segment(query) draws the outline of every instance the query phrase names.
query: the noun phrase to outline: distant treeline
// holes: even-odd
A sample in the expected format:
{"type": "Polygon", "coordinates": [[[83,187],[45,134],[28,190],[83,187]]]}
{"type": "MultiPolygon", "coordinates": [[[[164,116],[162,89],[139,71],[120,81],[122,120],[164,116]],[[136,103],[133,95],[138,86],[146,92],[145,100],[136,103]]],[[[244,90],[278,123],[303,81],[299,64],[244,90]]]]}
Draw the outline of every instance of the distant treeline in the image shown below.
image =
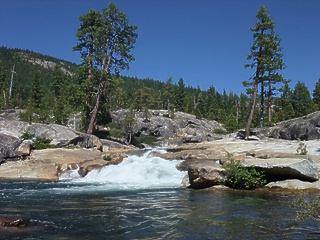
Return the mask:
{"type": "MultiPolygon", "coordinates": [[[[28,110],[22,117],[27,121],[52,122],[60,124],[66,124],[69,116],[73,113],[82,112],[88,98],[85,96],[88,88],[87,84],[83,77],[84,73],[83,67],[70,62],[27,50],[15,49],[10,49],[6,47],[0,47],[0,106],[1,110],[12,108],[23,108],[28,110]]],[[[198,87],[185,86],[183,79],[179,79],[176,85],[171,78],[165,81],[161,81],[150,79],[142,79],[118,75],[114,76],[104,91],[98,118],[98,124],[104,124],[110,121],[110,112],[122,108],[129,108],[135,111],[143,111],[147,113],[149,109],[168,109],[170,117],[174,117],[174,111],[181,111],[194,114],[199,118],[204,118],[217,121],[225,125],[228,131],[233,131],[245,127],[252,102],[251,96],[244,93],[238,95],[232,92],[228,93],[224,90],[221,94],[212,85],[206,90],[202,90],[198,87]]],[[[298,82],[292,90],[287,83],[279,91],[278,97],[274,97],[272,101],[272,121],[263,123],[267,125],[295,117],[299,117],[320,109],[320,78],[315,84],[314,90],[311,95],[304,82],[298,82]]],[[[252,126],[260,126],[260,109],[258,106],[252,126]]]]}

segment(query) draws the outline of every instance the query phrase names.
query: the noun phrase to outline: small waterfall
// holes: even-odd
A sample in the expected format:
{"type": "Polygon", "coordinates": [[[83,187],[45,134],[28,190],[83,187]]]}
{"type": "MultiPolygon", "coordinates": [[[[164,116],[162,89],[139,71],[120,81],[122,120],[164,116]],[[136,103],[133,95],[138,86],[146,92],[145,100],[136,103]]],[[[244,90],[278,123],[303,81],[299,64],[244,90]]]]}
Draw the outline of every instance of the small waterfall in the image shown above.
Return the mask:
{"type": "Polygon", "coordinates": [[[59,178],[62,180],[69,180],[73,182],[85,183],[89,183],[103,185],[107,188],[118,189],[123,189],[166,188],[173,188],[181,186],[181,182],[185,174],[185,173],[176,169],[176,165],[181,161],[175,160],[169,161],[153,155],[152,153],[156,151],[164,151],[162,150],[151,150],[140,156],[130,156],[126,158],[118,165],[110,165],[97,170],[93,170],[86,176],[82,178],[77,174],[77,170],[64,174],[59,178]]]}

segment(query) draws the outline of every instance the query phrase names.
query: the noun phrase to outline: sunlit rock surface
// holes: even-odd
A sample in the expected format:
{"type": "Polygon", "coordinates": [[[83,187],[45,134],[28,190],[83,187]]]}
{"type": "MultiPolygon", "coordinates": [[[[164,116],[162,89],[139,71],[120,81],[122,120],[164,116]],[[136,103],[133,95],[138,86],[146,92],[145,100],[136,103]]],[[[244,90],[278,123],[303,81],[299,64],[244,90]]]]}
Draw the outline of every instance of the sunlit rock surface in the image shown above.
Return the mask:
{"type": "Polygon", "coordinates": [[[320,139],[320,111],[318,111],[299,118],[292,119],[278,123],[276,126],[270,128],[269,137],[275,138],[279,138],[289,140],[313,140],[320,139]]]}
{"type": "Polygon", "coordinates": [[[64,143],[73,139],[79,135],[79,132],[78,134],[73,130],[67,127],[55,124],[49,124],[33,123],[28,127],[27,131],[31,134],[33,134],[37,137],[46,138],[52,140],[51,144],[57,145],[58,144],[64,143]]]}
{"type": "MultiPolygon", "coordinates": [[[[192,143],[197,143],[205,141],[210,141],[220,139],[221,135],[214,133],[218,129],[225,130],[221,124],[215,121],[211,121],[203,119],[201,120],[197,119],[194,115],[181,112],[175,112],[173,118],[168,118],[166,110],[150,110],[147,118],[143,112],[135,112],[135,126],[133,130],[135,135],[142,136],[147,136],[152,135],[158,137],[157,146],[166,146],[171,144],[192,143]]],[[[126,116],[129,112],[129,110],[119,110],[112,113],[113,121],[119,124],[121,129],[125,131],[125,121],[126,116]]]]}
{"type": "Polygon", "coordinates": [[[98,169],[106,165],[115,164],[119,163],[126,156],[124,153],[118,152],[109,153],[110,157],[108,161],[103,159],[104,155],[98,151],[93,151],[86,149],[69,149],[57,148],[53,149],[35,150],[29,159],[25,160],[11,161],[7,161],[0,165],[0,179],[19,179],[42,180],[47,180],[54,181],[59,179],[59,175],[64,172],[77,169],[82,172],[83,177],[90,171],[94,169],[98,169]]]}
{"type": "Polygon", "coordinates": [[[207,160],[204,160],[200,161],[195,161],[189,165],[188,170],[188,174],[189,178],[190,188],[198,189],[207,188],[216,185],[220,185],[223,180],[225,180],[224,173],[224,168],[219,164],[213,161],[207,160]]]}
{"type": "MultiPolygon", "coordinates": [[[[295,126],[293,120],[274,126],[278,129],[280,125],[287,129],[295,129],[296,133],[291,136],[305,136],[301,133],[308,133],[307,137],[294,137],[298,139],[309,139],[303,142],[307,150],[307,156],[298,155],[297,150],[301,142],[296,140],[283,140],[276,138],[267,138],[270,129],[265,128],[261,134],[253,141],[246,141],[238,139],[234,134],[224,136],[215,134],[215,129],[223,129],[221,125],[213,121],[198,120],[193,115],[176,112],[174,119],[166,117],[166,111],[152,111],[152,116],[145,118],[142,113],[136,113],[137,123],[136,134],[145,135],[153,134],[159,137],[160,141],[159,146],[166,146],[168,152],[162,151],[151,152],[148,158],[159,157],[170,160],[183,160],[177,168],[182,171],[189,173],[186,185],[191,185],[195,188],[205,188],[219,183],[223,177],[223,165],[227,164],[232,159],[240,161],[248,167],[253,166],[266,171],[268,178],[273,181],[266,186],[273,188],[279,186],[292,189],[296,183],[298,188],[319,188],[318,178],[320,163],[320,149],[318,140],[310,140],[310,136],[316,136],[315,132],[320,125],[318,119],[319,112],[297,119],[295,126]],[[297,130],[300,123],[303,131],[297,130]],[[305,125],[303,121],[309,122],[305,125]],[[312,129],[307,128],[312,125],[312,129]]],[[[33,124],[17,121],[17,117],[11,111],[0,115],[0,179],[28,179],[57,180],[61,174],[71,171],[76,171],[82,177],[86,176],[91,172],[99,172],[104,166],[118,164],[129,154],[136,154],[136,148],[107,140],[102,140],[93,136],[79,133],[69,128],[53,124],[33,124]],[[48,138],[59,146],[68,148],[61,148],[41,150],[32,150],[33,142],[29,140],[22,140],[21,135],[28,131],[36,136],[48,138]]],[[[126,110],[124,110],[116,112],[120,125],[126,110]]],[[[286,130],[277,130],[278,138],[286,130]]]]}
{"type": "Polygon", "coordinates": [[[313,161],[309,159],[297,158],[270,158],[268,159],[246,159],[240,163],[241,165],[247,167],[253,167],[259,170],[263,170],[269,179],[297,179],[307,181],[315,181],[319,179],[319,169],[317,165],[313,161]]]}

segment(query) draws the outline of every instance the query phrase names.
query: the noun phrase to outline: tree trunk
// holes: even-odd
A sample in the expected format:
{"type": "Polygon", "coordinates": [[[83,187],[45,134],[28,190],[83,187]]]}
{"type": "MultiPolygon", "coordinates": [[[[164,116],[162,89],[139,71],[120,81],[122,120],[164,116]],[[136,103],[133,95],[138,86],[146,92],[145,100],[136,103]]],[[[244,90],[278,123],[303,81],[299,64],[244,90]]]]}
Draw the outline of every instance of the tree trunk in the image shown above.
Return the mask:
{"type": "MultiPolygon", "coordinates": [[[[87,134],[92,134],[95,128],[98,111],[99,107],[100,101],[101,96],[105,87],[105,85],[107,81],[107,79],[104,79],[104,73],[109,73],[110,65],[111,65],[111,61],[115,47],[116,47],[116,42],[118,37],[117,34],[114,38],[113,43],[108,60],[107,65],[106,62],[106,58],[108,57],[104,57],[102,60],[101,67],[101,72],[100,81],[96,95],[96,102],[94,107],[92,111],[90,122],[88,127],[87,134]]],[[[107,40],[106,48],[108,49],[109,40],[108,42],[107,40]]]]}
{"type": "Polygon", "coordinates": [[[168,97],[167,101],[167,105],[168,117],[171,118],[170,109],[170,100],[168,97]]]}
{"type": "Polygon", "coordinates": [[[264,118],[264,85],[262,80],[261,85],[261,97],[260,112],[260,124],[261,128],[263,126],[264,118]]]}
{"type": "MultiPolygon", "coordinates": [[[[252,105],[250,113],[245,130],[245,139],[248,140],[250,135],[250,127],[252,123],[253,118],[255,110],[257,96],[258,86],[258,77],[256,77],[254,85],[254,89],[252,105]]],[[[257,71],[257,75],[259,75],[258,73],[258,69],[257,71]]]]}
{"type": "Polygon", "coordinates": [[[100,98],[102,94],[105,84],[106,80],[103,80],[103,75],[101,72],[100,82],[98,88],[98,90],[96,94],[96,100],[95,104],[91,113],[91,117],[87,132],[87,134],[92,134],[95,129],[96,121],[98,113],[98,111],[100,103],[100,98]]]}
{"type": "Polygon", "coordinates": [[[12,91],[13,85],[13,77],[14,73],[16,73],[14,70],[15,66],[16,65],[14,65],[11,72],[11,79],[10,83],[9,96],[9,100],[11,100],[12,91]]]}
{"type": "Polygon", "coordinates": [[[93,132],[95,129],[97,116],[100,102],[100,95],[97,94],[97,99],[94,107],[91,114],[90,122],[88,127],[87,134],[93,134],[93,132]]]}
{"type": "MultiPolygon", "coordinates": [[[[258,59],[262,56],[262,47],[260,44],[259,49],[259,51],[257,63],[256,74],[254,82],[254,89],[252,105],[250,113],[245,130],[245,139],[248,140],[250,135],[250,126],[251,126],[254,115],[256,104],[258,87],[259,81],[261,60],[258,59]]],[[[262,28],[260,33],[262,36],[264,31],[262,28]]],[[[263,86],[263,81],[262,84],[263,86]]]]}
{"type": "Polygon", "coordinates": [[[272,120],[271,102],[272,98],[272,91],[271,87],[272,88],[271,84],[270,73],[269,74],[269,82],[268,97],[268,120],[270,124],[272,120]]]}
{"type": "Polygon", "coordinates": [[[7,109],[7,103],[6,94],[5,90],[3,90],[4,102],[4,108],[7,109]]]}

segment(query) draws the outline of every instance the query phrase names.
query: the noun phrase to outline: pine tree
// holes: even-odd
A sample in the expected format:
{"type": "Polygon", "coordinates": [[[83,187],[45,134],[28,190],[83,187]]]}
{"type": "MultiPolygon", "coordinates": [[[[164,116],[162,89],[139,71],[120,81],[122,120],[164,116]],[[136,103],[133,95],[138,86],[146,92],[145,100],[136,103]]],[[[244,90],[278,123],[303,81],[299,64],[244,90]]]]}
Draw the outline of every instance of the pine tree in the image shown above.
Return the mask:
{"type": "Polygon", "coordinates": [[[315,87],[313,91],[313,102],[316,106],[317,110],[320,110],[320,77],[315,85],[315,87]]]}
{"type": "Polygon", "coordinates": [[[132,109],[130,109],[130,111],[126,113],[123,124],[124,124],[124,128],[126,135],[126,139],[128,144],[131,144],[135,127],[136,123],[135,115],[135,111],[132,109]]]}
{"type": "Polygon", "coordinates": [[[133,106],[136,111],[141,112],[143,108],[142,89],[139,89],[136,93],[135,100],[134,98],[133,106]]]}
{"type": "Polygon", "coordinates": [[[166,82],[165,96],[167,105],[168,116],[169,118],[173,117],[171,115],[171,111],[173,107],[171,104],[172,104],[172,100],[174,95],[174,89],[172,81],[172,77],[170,77],[166,82]]]}
{"type": "MultiPolygon", "coordinates": [[[[136,32],[137,27],[133,25],[129,25],[128,17],[124,13],[120,12],[118,6],[111,2],[108,6],[108,8],[103,8],[101,12],[98,12],[91,10],[86,14],[80,17],[81,25],[77,32],[78,43],[74,48],[75,51],[80,51],[85,66],[87,66],[88,71],[87,78],[95,88],[94,95],[88,99],[90,103],[93,98],[94,105],[90,113],[90,119],[87,133],[92,134],[95,128],[101,98],[106,87],[111,84],[107,83],[112,80],[111,73],[117,73],[121,70],[129,68],[129,63],[135,59],[131,53],[138,36],[136,32]]],[[[85,94],[92,94],[89,91],[85,94]]]]}
{"type": "Polygon", "coordinates": [[[180,78],[178,82],[178,86],[176,96],[176,104],[175,104],[178,111],[184,111],[186,107],[185,106],[186,95],[185,92],[185,85],[183,79],[184,78],[180,78]]]}
{"type": "Polygon", "coordinates": [[[30,123],[33,121],[38,121],[39,117],[42,118],[38,115],[42,115],[40,111],[43,111],[43,106],[44,96],[42,86],[40,81],[40,77],[39,72],[36,72],[31,86],[30,91],[27,109],[26,114],[26,121],[27,119],[30,123]]]}
{"type": "Polygon", "coordinates": [[[225,126],[226,130],[229,132],[233,132],[238,129],[238,123],[235,115],[231,113],[227,118],[227,120],[225,126]]]}
{"type": "Polygon", "coordinates": [[[295,87],[292,98],[293,104],[293,108],[295,112],[295,117],[300,117],[308,114],[312,112],[313,108],[312,107],[312,103],[310,93],[304,82],[298,81],[298,82],[295,86],[295,87]]]}
{"type": "Polygon", "coordinates": [[[292,96],[293,94],[289,86],[290,79],[287,81],[286,81],[282,89],[279,90],[283,93],[282,94],[280,98],[276,100],[275,109],[276,110],[275,121],[282,121],[287,120],[293,118],[295,114],[294,111],[292,103],[292,96]]]}
{"type": "Polygon", "coordinates": [[[196,109],[194,111],[194,115],[197,117],[195,118],[201,120],[202,118],[203,117],[200,109],[199,106],[196,106],[196,109]]]}
{"type": "MultiPolygon", "coordinates": [[[[260,122],[263,122],[264,102],[263,103],[264,95],[264,83],[267,79],[266,75],[269,71],[270,74],[279,70],[279,68],[274,65],[278,62],[271,59],[275,59],[275,55],[280,51],[279,45],[277,41],[278,37],[274,33],[275,23],[272,18],[269,14],[268,9],[263,5],[258,11],[256,17],[258,21],[256,23],[254,28],[250,28],[253,33],[253,38],[254,42],[250,49],[251,53],[249,54],[247,58],[252,63],[244,65],[247,69],[248,67],[256,69],[255,70],[254,78],[249,81],[244,81],[243,84],[247,89],[247,93],[252,94],[252,101],[250,113],[246,126],[246,139],[248,139],[250,134],[250,127],[252,123],[254,118],[258,94],[258,88],[261,83],[261,111],[260,122]]],[[[273,79],[271,75],[269,77],[273,79]]]]}
{"type": "MultiPolygon", "coordinates": [[[[268,122],[272,122],[272,108],[271,110],[272,102],[272,97],[278,89],[276,87],[279,83],[283,84],[286,82],[282,75],[278,72],[286,67],[283,61],[283,54],[281,53],[282,49],[280,45],[281,40],[278,35],[274,34],[270,34],[269,37],[270,38],[269,47],[265,50],[267,51],[267,55],[265,64],[265,68],[267,72],[266,80],[267,82],[268,87],[267,96],[268,104],[267,102],[268,110],[268,122]]],[[[263,118],[263,112],[262,110],[261,115],[263,118]]],[[[263,100],[261,104],[262,106],[263,104],[263,100]]]]}
{"type": "Polygon", "coordinates": [[[195,98],[195,106],[196,106],[193,113],[196,115],[196,112],[199,111],[200,111],[202,117],[206,117],[206,93],[201,91],[202,90],[198,89],[197,90],[195,98]]]}
{"type": "Polygon", "coordinates": [[[6,77],[4,73],[0,69],[0,105],[1,103],[0,108],[4,109],[8,108],[8,100],[9,102],[8,95],[8,82],[6,77]]]}
{"type": "Polygon", "coordinates": [[[68,116],[70,112],[69,107],[68,96],[69,88],[67,80],[67,76],[65,75],[61,69],[61,67],[58,63],[51,75],[51,83],[52,95],[50,101],[51,103],[52,101],[53,110],[54,122],[58,124],[66,124],[68,119],[68,116]]]}

